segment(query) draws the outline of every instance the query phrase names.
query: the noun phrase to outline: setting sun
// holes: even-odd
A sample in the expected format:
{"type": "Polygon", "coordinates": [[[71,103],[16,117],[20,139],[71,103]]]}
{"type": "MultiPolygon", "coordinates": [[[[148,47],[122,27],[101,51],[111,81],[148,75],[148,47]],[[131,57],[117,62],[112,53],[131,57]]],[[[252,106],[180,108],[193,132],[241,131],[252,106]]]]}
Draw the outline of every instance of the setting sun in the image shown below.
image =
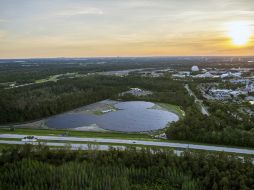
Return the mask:
{"type": "Polygon", "coordinates": [[[228,33],[231,39],[233,44],[239,46],[245,45],[249,42],[251,33],[249,24],[244,22],[234,22],[229,25],[229,31],[228,33]]]}

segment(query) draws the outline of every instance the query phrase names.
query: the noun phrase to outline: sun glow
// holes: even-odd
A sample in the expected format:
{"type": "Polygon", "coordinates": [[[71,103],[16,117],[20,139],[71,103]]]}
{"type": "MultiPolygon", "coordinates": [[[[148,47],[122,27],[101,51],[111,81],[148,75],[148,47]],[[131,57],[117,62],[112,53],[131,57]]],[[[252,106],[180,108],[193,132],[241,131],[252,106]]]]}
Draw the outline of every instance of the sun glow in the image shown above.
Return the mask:
{"type": "Polygon", "coordinates": [[[244,22],[234,22],[229,25],[228,34],[232,40],[232,42],[234,45],[241,46],[245,45],[249,42],[251,34],[250,25],[248,23],[244,22]]]}

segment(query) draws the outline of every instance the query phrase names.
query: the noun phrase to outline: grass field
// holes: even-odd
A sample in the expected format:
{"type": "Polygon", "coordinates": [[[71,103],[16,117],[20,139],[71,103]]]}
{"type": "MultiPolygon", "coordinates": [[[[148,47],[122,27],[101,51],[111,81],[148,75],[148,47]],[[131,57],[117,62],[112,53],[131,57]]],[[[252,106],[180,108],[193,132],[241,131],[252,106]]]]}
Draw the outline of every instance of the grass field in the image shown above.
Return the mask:
{"type": "Polygon", "coordinates": [[[176,114],[181,118],[183,118],[185,116],[185,112],[178,106],[164,103],[157,103],[158,105],[167,110],[176,114]]]}
{"type": "Polygon", "coordinates": [[[149,134],[137,133],[130,133],[110,132],[99,132],[79,131],[66,130],[46,129],[35,129],[17,128],[13,131],[12,131],[8,128],[0,128],[0,134],[16,134],[35,135],[62,135],[80,137],[85,137],[104,138],[111,138],[130,139],[136,139],[140,140],[144,139],[149,140],[153,139],[149,134]]]}

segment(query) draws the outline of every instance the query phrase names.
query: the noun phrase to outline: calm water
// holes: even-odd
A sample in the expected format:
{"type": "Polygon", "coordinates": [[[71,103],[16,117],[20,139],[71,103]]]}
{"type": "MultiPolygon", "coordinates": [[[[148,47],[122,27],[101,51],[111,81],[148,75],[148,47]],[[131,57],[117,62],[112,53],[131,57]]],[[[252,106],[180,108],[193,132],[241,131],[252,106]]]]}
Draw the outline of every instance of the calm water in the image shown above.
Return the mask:
{"type": "Polygon", "coordinates": [[[149,102],[137,101],[130,101],[128,102],[123,102],[115,104],[115,107],[119,109],[118,111],[114,112],[110,112],[99,116],[95,115],[92,115],[84,113],[68,113],[56,116],[51,118],[47,121],[47,125],[52,128],[74,128],[88,126],[92,124],[96,124],[100,127],[104,129],[116,131],[131,132],[147,131],[160,129],[165,127],[168,122],[176,121],[180,118],[176,114],[166,111],[161,110],[149,109],[155,105],[149,102]]]}

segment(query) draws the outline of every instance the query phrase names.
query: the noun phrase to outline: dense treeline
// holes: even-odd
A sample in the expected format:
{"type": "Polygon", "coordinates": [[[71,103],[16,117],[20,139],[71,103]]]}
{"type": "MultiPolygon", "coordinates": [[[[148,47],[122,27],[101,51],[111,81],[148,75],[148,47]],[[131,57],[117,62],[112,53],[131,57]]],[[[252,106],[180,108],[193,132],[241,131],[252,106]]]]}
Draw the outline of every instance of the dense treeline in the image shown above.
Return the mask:
{"type": "Polygon", "coordinates": [[[159,168],[153,167],[137,169],[133,167],[128,168],[121,166],[100,166],[89,163],[80,163],[75,161],[59,166],[53,166],[47,163],[24,159],[24,160],[16,163],[9,167],[9,171],[4,171],[2,174],[2,189],[40,189],[51,190],[59,189],[63,190],[90,189],[115,190],[134,189],[176,189],[180,187],[179,189],[193,190],[197,190],[197,183],[188,176],[186,176],[179,172],[170,170],[170,168],[159,168]],[[12,183],[8,182],[15,176],[19,177],[14,181],[17,183],[12,183]]]}
{"type": "MultiPolygon", "coordinates": [[[[140,87],[138,88],[149,90],[153,92],[153,94],[148,96],[143,96],[139,97],[129,94],[119,97],[123,100],[141,100],[155,102],[159,102],[172,104],[177,105],[183,108],[184,109],[188,107],[193,104],[194,100],[193,98],[189,96],[187,91],[185,89],[182,82],[172,80],[168,75],[163,76],[165,77],[154,78],[134,76],[131,76],[125,79],[125,85],[131,88],[132,87],[140,87]]],[[[119,98],[117,95],[115,98],[119,98]]]]}
{"type": "MultiPolygon", "coordinates": [[[[242,106],[238,104],[231,102],[224,103],[217,101],[212,101],[204,99],[199,89],[198,88],[198,84],[201,83],[212,82],[208,80],[204,80],[200,81],[195,81],[189,84],[194,93],[201,99],[202,99],[209,109],[210,116],[203,115],[196,106],[192,106],[186,109],[186,117],[177,122],[172,124],[167,130],[167,134],[168,138],[172,139],[183,140],[187,140],[201,142],[205,143],[224,144],[230,145],[243,146],[254,147],[254,118],[247,114],[242,111],[242,106]]],[[[227,85],[225,82],[223,85],[227,85]]]]}
{"type": "Polygon", "coordinates": [[[176,156],[173,152],[156,150],[144,150],[138,151],[134,149],[130,149],[123,151],[113,150],[104,152],[102,151],[91,151],[87,152],[79,151],[72,151],[67,149],[57,150],[51,150],[47,147],[42,146],[34,147],[28,145],[21,147],[10,148],[3,151],[0,157],[0,189],[6,190],[11,189],[19,190],[24,189],[38,190],[49,189],[71,189],[114,190],[126,189],[141,190],[162,190],[166,189],[177,190],[197,190],[201,189],[208,190],[250,190],[254,188],[254,166],[247,157],[244,161],[234,156],[230,156],[223,153],[215,154],[189,152],[185,152],[180,156],[176,156]]]}
{"type": "Polygon", "coordinates": [[[0,60],[0,83],[8,82],[27,83],[33,82],[36,80],[46,78],[52,75],[59,74],[63,74],[67,72],[77,72],[82,74],[86,73],[116,70],[132,69],[143,68],[149,68],[162,69],[168,68],[180,70],[190,70],[192,65],[197,65],[201,68],[213,67],[218,68],[230,68],[234,67],[236,68],[241,67],[244,62],[244,67],[253,68],[253,63],[246,63],[249,59],[248,57],[244,58],[242,56],[240,61],[238,58],[232,59],[232,57],[227,59],[224,57],[192,57],[194,56],[188,58],[184,57],[142,57],[130,58],[126,57],[110,58],[85,58],[81,59],[69,58],[36,59],[14,59],[0,60]]]}
{"type": "MultiPolygon", "coordinates": [[[[6,90],[0,91],[0,123],[19,122],[27,121],[49,116],[102,100],[110,98],[118,99],[118,93],[128,90],[132,87],[137,87],[153,91],[153,95],[146,98],[143,97],[143,100],[169,103],[185,107],[191,105],[193,101],[184,89],[182,84],[167,77],[157,78],[156,79],[152,78],[136,76],[121,77],[111,76],[92,75],[87,77],[72,79],[64,79],[57,82],[51,82],[6,90]]],[[[130,99],[134,100],[135,96],[130,99]]],[[[129,98],[123,98],[127,100],[129,98]]]]}
{"type": "Polygon", "coordinates": [[[70,79],[59,81],[56,83],[50,83],[7,90],[2,91],[0,95],[0,123],[15,122],[20,122],[39,118],[48,116],[69,110],[75,108],[79,106],[88,104],[111,97],[111,96],[120,92],[126,88],[114,86],[115,79],[111,77],[88,77],[80,80],[70,79]]]}
{"type": "Polygon", "coordinates": [[[177,122],[172,124],[166,131],[168,138],[173,139],[184,140],[188,140],[208,143],[223,144],[254,147],[254,118],[247,115],[239,113],[237,105],[218,103],[220,102],[213,102],[209,104],[209,108],[210,116],[203,115],[195,106],[193,106],[187,109],[185,117],[177,122]]]}
{"type": "Polygon", "coordinates": [[[161,69],[170,67],[175,68],[181,67],[182,68],[190,68],[192,63],[194,64],[196,62],[189,60],[181,60],[174,58],[153,58],[98,58],[76,59],[35,59],[13,60],[0,60],[0,83],[9,82],[13,82],[15,81],[20,84],[33,82],[36,80],[46,78],[52,75],[60,74],[64,74],[68,72],[77,72],[81,74],[92,73],[96,72],[109,71],[120,70],[133,69],[148,68],[161,69]]]}

